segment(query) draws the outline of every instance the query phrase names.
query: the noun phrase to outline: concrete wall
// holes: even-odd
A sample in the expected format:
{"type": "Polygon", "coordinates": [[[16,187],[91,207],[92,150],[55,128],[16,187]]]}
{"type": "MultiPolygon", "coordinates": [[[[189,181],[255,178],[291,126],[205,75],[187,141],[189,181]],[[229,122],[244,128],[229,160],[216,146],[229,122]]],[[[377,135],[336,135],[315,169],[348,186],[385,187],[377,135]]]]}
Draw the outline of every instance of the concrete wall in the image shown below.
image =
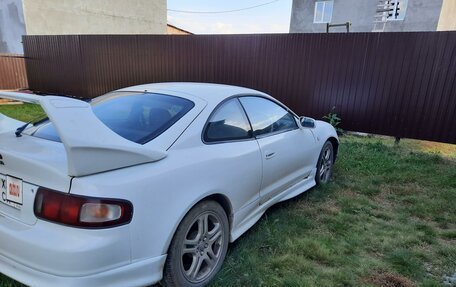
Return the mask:
{"type": "Polygon", "coordinates": [[[441,12],[440,17],[437,28],[438,31],[452,30],[456,30],[456,1],[454,0],[444,0],[443,3],[441,12]]]}
{"type": "Polygon", "coordinates": [[[439,20],[440,14],[442,7],[443,0],[408,0],[407,10],[404,21],[400,21],[388,22],[385,31],[436,31],[439,20]]]}
{"type": "MultiPolygon", "coordinates": [[[[409,0],[404,21],[388,21],[385,27],[385,32],[396,31],[436,31],[443,0],[409,0]]],[[[353,22],[350,31],[357,32],[371,32],[374,27],[374,16],[376,13],[376,7],[379,2],[378,0],[334,0],[334,5],[332,19],[331,23],[341,23],[349,21],[353,22]]],[[[314,16],[315,0],[293,0],[292,11],[290,26],[290,33],[301,33],[326,32],[326,24],[314,24],[313,21],[314,16]]],[[[346,28],[332,28],[330,32],[344,32],[346,28]]],[[[455,2],[456,0],[445,0],[455,2]]]]}
{"type": "Polygon", "coordinates": [[[166,0],[54,0],[23,0],[24,4],[24,11],[27,34],[32,35],[75,34],[165,34],[167,21],[166,4],[166,0]]]}
{"type": "MultiPolygon", "coordinates": [[[[335,0],[334,3],[332,19],[331,23],[343,23],[349,21],[353,22],[350,31],[360,32],[363,31],[371,31],[373,27],[373,17],[375,13],[375,7],[377,0],[335,0]]],[[[315,0],[293,0],[290,27],[290,33],[305,33],[326,32],[326,24],[313,24],[314,18],[315,0]]],[[[331,28],[331,32],[346,31],[345,27],[341,27],[339,28],[331,28]]]]}
{"type": "Polygon", "coordinates": [[[0,0],[0,53],[9,53],[22,54],[23,50],[21,38],[26,32],[24,21],[22,4],[22,0],[0,0]]]}

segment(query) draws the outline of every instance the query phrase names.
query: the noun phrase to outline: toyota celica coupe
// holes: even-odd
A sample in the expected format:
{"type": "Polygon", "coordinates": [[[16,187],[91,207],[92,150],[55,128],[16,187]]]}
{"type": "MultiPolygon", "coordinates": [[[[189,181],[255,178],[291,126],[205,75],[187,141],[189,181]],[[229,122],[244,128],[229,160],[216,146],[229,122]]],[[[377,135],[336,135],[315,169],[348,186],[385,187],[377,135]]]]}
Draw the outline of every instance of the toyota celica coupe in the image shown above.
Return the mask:
{"type": "Polygon", "coordinates": [[[96,98],[89,103],[69,97],[0,92],[0,97],[41,105],[48,118],[26,124],[0,114],[0,272],[25,284],[33,286],[145,286],[158,282],[165,286],[204,286],[215,276],[222,266],[228,246],[257,222],[265,211],[274,204],[294,197],[316,185],[329,182],[339,143],[335,129],[330,124],[305,117],[299,117],[283,104],[266,94],[255,90],[234,86],[199,83],[159,83],[124,88],[96,98]]]}

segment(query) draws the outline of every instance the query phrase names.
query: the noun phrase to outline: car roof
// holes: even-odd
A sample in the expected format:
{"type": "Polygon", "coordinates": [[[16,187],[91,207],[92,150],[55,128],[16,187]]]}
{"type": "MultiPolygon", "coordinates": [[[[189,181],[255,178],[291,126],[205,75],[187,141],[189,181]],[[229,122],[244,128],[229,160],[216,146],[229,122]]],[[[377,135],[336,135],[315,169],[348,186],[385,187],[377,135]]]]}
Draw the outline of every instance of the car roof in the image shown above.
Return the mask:
{"type": "Polygon", "coordinates": [[[138,85],[117,90],[117,91],[144,92],[144,91],[162,93],[176,96],[185,97],[185,94],[191,95],[202,99],[209,103],[218,103],[229,97],[234,95],[247,94],[263,95],[268,96],[264,93],[253,89],[230,85],[208,83],[186,82],[166,82],[164,83],[157,83],[138,85]]]}

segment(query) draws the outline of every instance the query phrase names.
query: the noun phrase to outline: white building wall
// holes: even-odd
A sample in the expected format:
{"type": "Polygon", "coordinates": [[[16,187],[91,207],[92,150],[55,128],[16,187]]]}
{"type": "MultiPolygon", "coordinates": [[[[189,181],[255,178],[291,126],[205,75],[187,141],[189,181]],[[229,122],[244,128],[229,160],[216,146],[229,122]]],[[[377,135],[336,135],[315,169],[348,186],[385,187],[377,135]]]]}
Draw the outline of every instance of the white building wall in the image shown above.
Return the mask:
{"type": "Polygon", "coordinates": [[[26,33],[23,14],[22,4],[22,0],[0,0],[0,53],[10,53],[21,54],[23,53],[22,42],[21,37],[26,33]]]}
{"type": "Polygon", "coordinates": [[[69,34],[165,34],[167,21],[166,7],[166,0],[56,0],[23,0],[25,20],[28,35],[46,35],[69,34]]]}
{"type": "MultiPolygon", "coordinates": [[[[436,31],[442,7],[442,0],[408,0],[408,3],[404,20],[398,21],[388,21],[384,30],[385,32],[428,31],[436,31]]],[[[334,5],[331,23],[344,23],[348,21],[352,23],[350,32],[371,32],[374,27],[374,17],[376,14],[377,6],[380,0],[334,0],[334,5]]],[[[317,33],[326,31],[326,24],[318,24],[314,23],[314,12],[316,0],[293,0],[290,27],[290,33],[317,33]]],[[[346,32],[345,27],[331,29],[331,32],[346,32]]],[[[449,13],[447,19],[456,19],[455,14],[449,13]]],[[[456,0],[444,0],[447,2],[456,3],[456,0]]]]}

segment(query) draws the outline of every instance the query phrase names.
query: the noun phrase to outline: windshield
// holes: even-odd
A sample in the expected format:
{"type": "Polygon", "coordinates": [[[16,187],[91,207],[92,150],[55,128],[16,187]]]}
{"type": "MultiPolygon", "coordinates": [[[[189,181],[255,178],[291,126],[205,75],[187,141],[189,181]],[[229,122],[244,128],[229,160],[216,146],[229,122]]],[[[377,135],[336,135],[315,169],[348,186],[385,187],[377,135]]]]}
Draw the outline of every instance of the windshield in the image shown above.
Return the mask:
{"type": "MultiPolygon", "coordinates": [[[[108,127],[117,134],[131,141],[138,143],[143,144],[155,138],[169,128],[189,111],[195,105],[191,101],[183,98],[167,95],[151,93],[125,92],[114,92],[94,99],[91,103],[94,114],[108,127]]],[[[37,128],[33,135],[42,138],[55,141],[61,141],[52,123],[46,122],[37,128]]]]}

